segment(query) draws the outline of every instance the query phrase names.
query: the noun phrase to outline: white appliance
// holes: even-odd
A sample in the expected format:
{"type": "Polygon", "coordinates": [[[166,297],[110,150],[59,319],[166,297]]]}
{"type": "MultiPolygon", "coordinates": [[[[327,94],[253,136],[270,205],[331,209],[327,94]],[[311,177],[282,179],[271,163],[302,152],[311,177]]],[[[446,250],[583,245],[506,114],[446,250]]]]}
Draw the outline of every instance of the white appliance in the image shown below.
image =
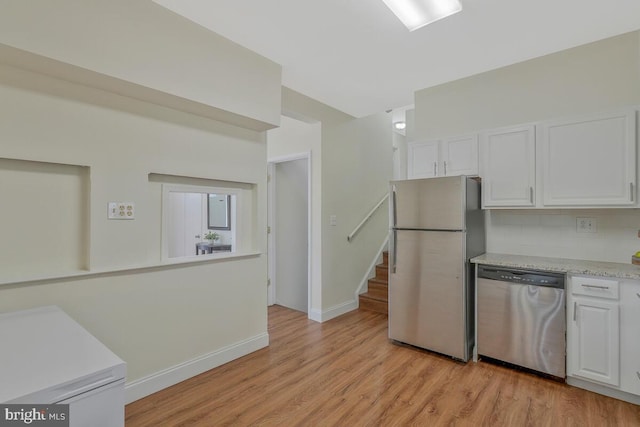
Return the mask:
{"type": "Polygon", "coordinates": [[[484,213],[480,208],[480,184],[476,180],[462,176],[398,181],[391,181],[391,222],[389,296],[389,337],[394,340],[440,353],[465,361],[470,357],[474,336],[474,289],[470,258],[485,253],[484,213]]]}
{"type": "Polygon", "coordinates": [[[0,314],[0,402],[14,404],[69,404],[70,427],[124,427],[124,384],[127,364],[117,356],[59,308],[54,305],[33,309],[0,314]]]}

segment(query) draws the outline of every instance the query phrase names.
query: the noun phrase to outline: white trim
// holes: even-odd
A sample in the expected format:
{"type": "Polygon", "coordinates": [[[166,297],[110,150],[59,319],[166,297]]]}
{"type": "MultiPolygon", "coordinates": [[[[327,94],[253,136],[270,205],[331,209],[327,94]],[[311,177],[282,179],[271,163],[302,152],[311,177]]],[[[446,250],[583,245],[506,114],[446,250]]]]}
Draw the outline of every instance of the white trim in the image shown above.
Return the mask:
{"type": "Polygon", "coordinates": [[[355,228],[347,237],[347,242],[351,242],[358,233],[363,226],[367,223],[376,212],[379,207],[389,198],[389,193],[386,193],[383,197],[355,228]]]}
{"type": "Polygon", "coordinates": [[[368,280],[373,277],[374,277],[373,273],[377,264],[379,264],[380,259],[388,243],[389,239],[389,235],[388,233],[385,239],[379,249],[374,259],[370,265],[363,278],[359,286],[355,292],[355,298],[358,303],[359,308],[359,295],[367,291],[368,289],[368,280]]]}
{"type": "Polygon", "coordinates": [[[308,314],[308,318],[311,320],[322,323],[322,313],[320,310],[316,309],[311,309],[308,314]]]}
{"type": "Polygon", "coordinates": [[[268,163],[279,163],[289,161],[304,159],[310,158],[311,156],[311,151],[307,151],[305,152],[295,153],[293,154],[273,157],[268,159],[267,160],[268,163]]]}
{"type": "Polygon", "coordinates": [[[228,252],[217,254],[210,254],[198,256],[192,256],[180,258],[173,258],[166,262],[133,265],[115,268],[76,271],[74,272],[63,272],[53,275],[37,275],[15,278],[0,278],[0,287],[7,285],[13,286],[18,285],[40,283],[44,283],[52,281],[64,281],[89,278],[100,277],[150,271],[161,269],[177,268],[189,264],[195,265],[205,263],[222,262],[237,259],[256,257],[262,256],[263,253],[255,251],[247,252],[228,252]]]}
{"type": "Polygon", "coordinates": [[[268,257],[269,279],[271,279],[271,285],[268,294],[268,303],[274,304],[276,301],[276,278],[277,274],[276,269],[276,256],[274,236],[276,231],[275,224],[273,220],[275,213],[274,201],[276,192],[275,173],[275,164],[290,161],[307,159],[307,231],[307,268],[308,272],[307,277],[307,293],[308,297],[307,308],[308,319],[317,320],[313,317],[317,314],[317,310],[311,310],[312,282],[312,261],[313,257],[312,248],[312,201],[313,197],[312,190],[312,151],[304,152],[270,158],[268,160],[268,172],[271,176],[268,186],[268,195],[270,202],[268,210],[268,224],[271,228],[270,238],[268,244],[268,257]]]}
{"type": "Polygon", "coordinates": [[[214,193],[228,194],[235,197],[236,202],[236,218],[233,218],[234,226],[232,226],[232,253],[236,252],[242,248],[242,243],[237,240],[238,235],[242,235],[238,212],[242,212],[242,198],[239,191],[235,188],[215,186],[201,186],[177,184],[169,184],[161,183],[162,201],[161,222],[162,226],[161,235],[161,262],[165,263],[177,258],[190,258],[190,256],[177,257],[169,258],[169,242],[168,235],[169,221],[168,214],[170,206],[169,203],[169,193],[173,192],[186,193],[197,193],[201,194],[214,193]]]}
{"type": "Polygon", "coordinates": [[[640,396],[629,393],[606,386],[572,377],[567,377],[565,382],[569,385],[587,390],[603,395],[621,400],[635,404],[640,406],[640,396]]]}
{"type": "Polygon", "coordinates": [[[324,322],[332,319],[348,312],[358,309],[358,300],[357,298],[354,300],[348,301],[334,306],[324,311],[314,310],[309,311],[309,319],[319,322],[324,322]]]}
{"type": "Polygon", "coordinates": [[[267,225],[270,230],[267,236],[267,246],[268,274],[267,282],[268,281],[267,305],[270,306],[276,303],[276,298],[275,292],[276,276],[275,251],[275,241],[274,237],[275,229],[274,219],[275,210],[274,206],[275,194],[275,163],[267,163],[267,170],[268,175],[267,180],[267,196],[268,202],[267,225]]]}
{"type": "Polygon", "coordinates": [[[125,399],[127,404],[142,398],[185,380],[222,365],[238,358],[242,357],[269,345],[269,336],[266,332],[247,339],[230,345],[213,352],[198,357],[171,367],[134,381],[126,383],[125,388],[125,399]]]}

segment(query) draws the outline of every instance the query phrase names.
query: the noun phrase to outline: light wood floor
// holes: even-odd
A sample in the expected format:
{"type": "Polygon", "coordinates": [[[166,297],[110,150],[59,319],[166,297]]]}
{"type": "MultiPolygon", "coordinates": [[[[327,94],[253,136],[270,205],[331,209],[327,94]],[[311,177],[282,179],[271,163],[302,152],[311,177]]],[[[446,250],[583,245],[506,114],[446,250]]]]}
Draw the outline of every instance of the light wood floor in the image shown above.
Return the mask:
{"type": "Polygon", "coordinates": [[[387,338],[387,316],[371,312],[355,311],[322,324],[309,321],[304,314],[274,305],[269,310],[270,347],[259,351],[127,405],[126,410],[126,426],[363,426],[640,426],[640,406],[622,402],[527,373],[481,362],[463,364],[441,356],[389,342],[387,338]]]}

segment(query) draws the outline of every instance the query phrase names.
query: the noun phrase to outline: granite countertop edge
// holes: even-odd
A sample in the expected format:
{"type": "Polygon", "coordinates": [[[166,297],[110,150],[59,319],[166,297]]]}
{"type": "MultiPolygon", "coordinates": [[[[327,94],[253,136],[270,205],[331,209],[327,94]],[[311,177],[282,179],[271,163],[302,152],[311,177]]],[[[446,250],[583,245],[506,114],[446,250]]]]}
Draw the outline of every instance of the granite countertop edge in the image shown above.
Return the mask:
{"type": "Polygon", "coordinates": [[[610,262],[582,260],[558,258],[551,258],[521,255],[515,255],[492,253],[485,253],[485,254],[472,258],[470,262],[483,265],[494,265],[504,267],[527,269],[531,269],[554,272],[585,275],[617,278],[622,279],[640,280],[640,266],[629,264],[610,262]]]}

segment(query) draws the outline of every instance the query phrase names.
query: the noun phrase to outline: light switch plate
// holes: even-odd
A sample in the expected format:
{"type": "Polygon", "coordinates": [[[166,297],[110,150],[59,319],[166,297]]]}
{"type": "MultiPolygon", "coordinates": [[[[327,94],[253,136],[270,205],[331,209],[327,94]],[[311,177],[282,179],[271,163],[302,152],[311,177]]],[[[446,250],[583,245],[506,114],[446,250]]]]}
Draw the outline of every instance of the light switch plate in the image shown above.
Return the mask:
{"type": "Polygon", "coordinates": [[[135,204],[132,202],[108,202],[108,219],[121,220],[131,220],[135,219],[135,204]]]}

